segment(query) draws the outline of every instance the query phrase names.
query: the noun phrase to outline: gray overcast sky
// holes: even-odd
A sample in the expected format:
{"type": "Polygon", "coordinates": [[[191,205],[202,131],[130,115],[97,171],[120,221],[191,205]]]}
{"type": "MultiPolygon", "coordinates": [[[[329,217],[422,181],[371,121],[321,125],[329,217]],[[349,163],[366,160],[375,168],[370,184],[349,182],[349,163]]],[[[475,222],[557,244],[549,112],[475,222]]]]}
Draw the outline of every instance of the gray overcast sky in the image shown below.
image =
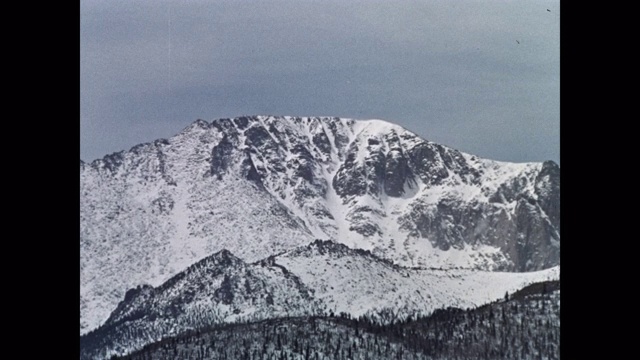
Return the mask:
{"type": "Polygon", "coordinates": [[[377,118],[394,122],[432,141],[486,158],[518,162],[553,160],[559,163],[559,82],[560,12],[558,0],[480,1],[456,0],[430,1],[343,1],[325,0],[243,1],[81,0],[81,97],[80,101],[81,157],[86,162],[154,139],[171,137],[198,118],[207,120],[244,115],[340,116],[361,119],[377,118]]]}

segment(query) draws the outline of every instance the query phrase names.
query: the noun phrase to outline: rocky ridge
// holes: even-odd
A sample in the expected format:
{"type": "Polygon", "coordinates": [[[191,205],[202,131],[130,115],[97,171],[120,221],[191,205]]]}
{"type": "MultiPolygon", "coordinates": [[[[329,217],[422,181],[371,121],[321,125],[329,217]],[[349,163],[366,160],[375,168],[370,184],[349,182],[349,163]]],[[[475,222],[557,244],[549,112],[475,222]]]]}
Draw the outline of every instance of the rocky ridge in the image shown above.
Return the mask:
{"type": "Polygon", "coordinates": [[[327,316],[345,314],[355,317],[364,316],[384,324],[424,315],[445,307],[470,308],[482,305],[502,298],[506,292],[513,293],[532,283],[559,279],[559,267],[536,272],[522,273],[508,273],[466,270],[419,269],[402,267],[362,249],[352,249],[342,244],[329,241],[316,240],[311,244],[249,264],[225,250],[209,256],[184,270],[157,287],[141,286],[129,290],[103,326],[81,337],[82,351],[86,358],[108,358],[114,354],[124,354],[166,337],[221,324],[300,316],[327,316]]]}
{"type": "Polygon", "coordinates": [[[554,162],[515,164],[482,159],[423,139],[397,125],[379,120],[254,116],[208,121],[198,120],[173,137],[133,147],[80,166],[81,200],[81,334],[104,322],[128,289],[144,284],[159,285],[193,263],[225,248],[248,263],[309,243],[315,239],[329,239],[371,253],[403,266],[512,271],[535,271],[559,265],[560,213],[559,167],[554,162]]]}

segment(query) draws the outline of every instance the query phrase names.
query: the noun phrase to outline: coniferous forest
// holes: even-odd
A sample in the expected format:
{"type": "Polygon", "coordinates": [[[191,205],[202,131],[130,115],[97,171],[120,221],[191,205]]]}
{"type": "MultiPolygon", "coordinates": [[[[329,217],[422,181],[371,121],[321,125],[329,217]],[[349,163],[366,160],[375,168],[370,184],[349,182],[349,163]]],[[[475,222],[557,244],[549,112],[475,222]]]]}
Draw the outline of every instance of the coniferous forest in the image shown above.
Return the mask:
{"type": "MultiPolygon", "coordinates": [[[[239,323],[205,327],[162,340],[146,346],[142,349],[124,356],[112,355],[112,359],[144,360],[149,359],[248,359],[424,359],[559,359],[560,345],[560,286],[558,280],[531,285],[513,294],[507,294],[499,301],[472,309],[461,309],[451,308],[438,310],[426,317],[410,318],[392,323],[380,323],[380,317],[367,317],[353,318],[345,313],[328,316],[289,317],[249,323],[239,323]]],[[[83,349],[82,358],[90,358],[99,355],[91,352],[92,347],[81,343],[83,349]]]]}

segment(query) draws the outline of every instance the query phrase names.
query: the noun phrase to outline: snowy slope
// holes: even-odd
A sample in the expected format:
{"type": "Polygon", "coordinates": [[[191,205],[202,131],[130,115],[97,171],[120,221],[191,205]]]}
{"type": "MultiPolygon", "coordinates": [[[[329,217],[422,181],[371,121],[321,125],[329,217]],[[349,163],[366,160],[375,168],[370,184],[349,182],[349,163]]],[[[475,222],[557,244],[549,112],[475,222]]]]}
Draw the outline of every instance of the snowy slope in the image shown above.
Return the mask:
{"type": "Polygon", "coordinates": [[[465,308],[477,306],[499,299],[507,292],[511,293],[531,283],[559,279],[559,266],[540,271],[523,273],[482,271],[467,269],[434,269],[406,268],[377,257],[369,252],[351,248],[329,241],[316,241],[312,244],[291,251],[274,258],[274,263],[283,266],[302,281],[327,308],[337,314],[343,312],[356,316],[390,310],[398,316],[404,317],[408,315],[427,314],[438,308],[452,307],[465,308]]]}
{"type": "Polygon", "coordinates": [[[89,164],[81,163],[81,334],[104,322],[128,289],[144,284],[158,286],[182,269],[212,253],[226,249],[245,261],[250,262],[320,239],[330,239],[355,248],[364,249],[402,265],[448,269],[457,268],[509,271],[532,271],[559,265],[559,167],[552,162],[515,164],[485,160],[424,140],[399,126],[380,120],[257,116],[195,122],[174,137],[136,146],[130,150],[106,156],[89,164]]]}
{"type": "Polygon", "coordinates": [[[389,322],[410,316],[427,315],[438,309],[447,307],[472,308],[503,298],[506,292],[512,293],[532,283],[559,279],[559,266],[538,272],[518,273],[491,272],[474,270],[438,270],[405,268],[379,258],[367,251],[351,248],[334,242],[318,240],[306,246],[302,246],[277,256],[272,256],[249,265],[225,250],[199,261],[156,288],[148,286],[130,290],[105,324],[81,340],[88,353],[101,348],[104,354],[127,352],[164,337],[181,333],[189,329],[199,329],[213,324],[239,321],[253,321],[282,317],[347,313],[355,317],[363,315],[389,322]]]}

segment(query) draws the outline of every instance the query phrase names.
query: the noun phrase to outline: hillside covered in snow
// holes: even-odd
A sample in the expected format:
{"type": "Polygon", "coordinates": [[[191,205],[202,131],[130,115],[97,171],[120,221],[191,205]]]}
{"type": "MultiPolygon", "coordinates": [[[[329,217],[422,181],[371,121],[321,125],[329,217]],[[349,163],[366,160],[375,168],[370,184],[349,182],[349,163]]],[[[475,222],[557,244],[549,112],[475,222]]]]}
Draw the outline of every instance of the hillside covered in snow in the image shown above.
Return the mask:
{"type": "Polygon", "coordinates": [[[225,250],[208,257],[191,266],[157,287],[144,286],[129,290],[104,325],[81,338],[81,344],[87,359],[126,354],[169,336],[176,336],[191,330],[203,329],[216,325],[281,318],[308,316],[328,317],[344,313],[355,318],[364,317],[379,324],[391,324],[430,314],[437,310],[452,307],[462,309],[473,308],[501,299],[508,293],[513,294],[531,284],[559,280],[559,267],[535,272],[517,273],[494,272],[473,270],[450,270],[406,268],[377,257],[369,252],[328,241],[319,241],[249,264],[225,250]]]}
{"type": "MultiPolygon", "coordinates": [[[[399,126],[380,120],[254,116],[195,122],[175,136],[145,144],[80,165],[81,335],[106,323],[129,289],[142,287],[139,295],[161,287],[188,267],[225,249],[232,257],[233,271],[246,271],[249,280],[289,290],[302,301],[318,301],[317,307],[355,312],[365,301],[332,291],[329,279],[337,278],[365,285],[366,280],[359,274],[378,271],[384,284],[404,284],[402,279],[410,279],[414,289],[435,281],[437,271],[452,270],[447,276],[458,273],[527,272],[543,270],[559,265],[560,243],[560,168],[553,162],[516,164],[486,160],[425,140],[399,126]],[[331,240],[330,247],[346,246],[344,252],[366,250],[378,260],[369,264],[366,256],[349,264],[346,257],[331,258],[316,245],[306,247],[317,239],[331,240]],[[306,298],[297,281],[315,291],[306,298]],[[386,271],[379,259],[386,260],[390,270],[397,265],[402,270],[386,271]],[[274,255],[272,265],[258,266],[255,262],[265,261],[274,255]],[[294,274],[297,280],[284,276],[282,268],[294,274]],[[337,272],[323,276],[323,269],[337,272]]],[[[407,304],[422,302],[421,297],[446,295],[426,292],[409,296],[405,285],[395,286],[407,304]]],[[[370,289],[365,291],[394,293],[387,285],[370,289]]],[[[376,306],[385,307],[390,299],[383,297],[376,306]]],[[[446,304],[445,300],[435,299],[431,303],[446,304]]],[[[219,316],[227,316],[222,307],[219,316]]]]}

